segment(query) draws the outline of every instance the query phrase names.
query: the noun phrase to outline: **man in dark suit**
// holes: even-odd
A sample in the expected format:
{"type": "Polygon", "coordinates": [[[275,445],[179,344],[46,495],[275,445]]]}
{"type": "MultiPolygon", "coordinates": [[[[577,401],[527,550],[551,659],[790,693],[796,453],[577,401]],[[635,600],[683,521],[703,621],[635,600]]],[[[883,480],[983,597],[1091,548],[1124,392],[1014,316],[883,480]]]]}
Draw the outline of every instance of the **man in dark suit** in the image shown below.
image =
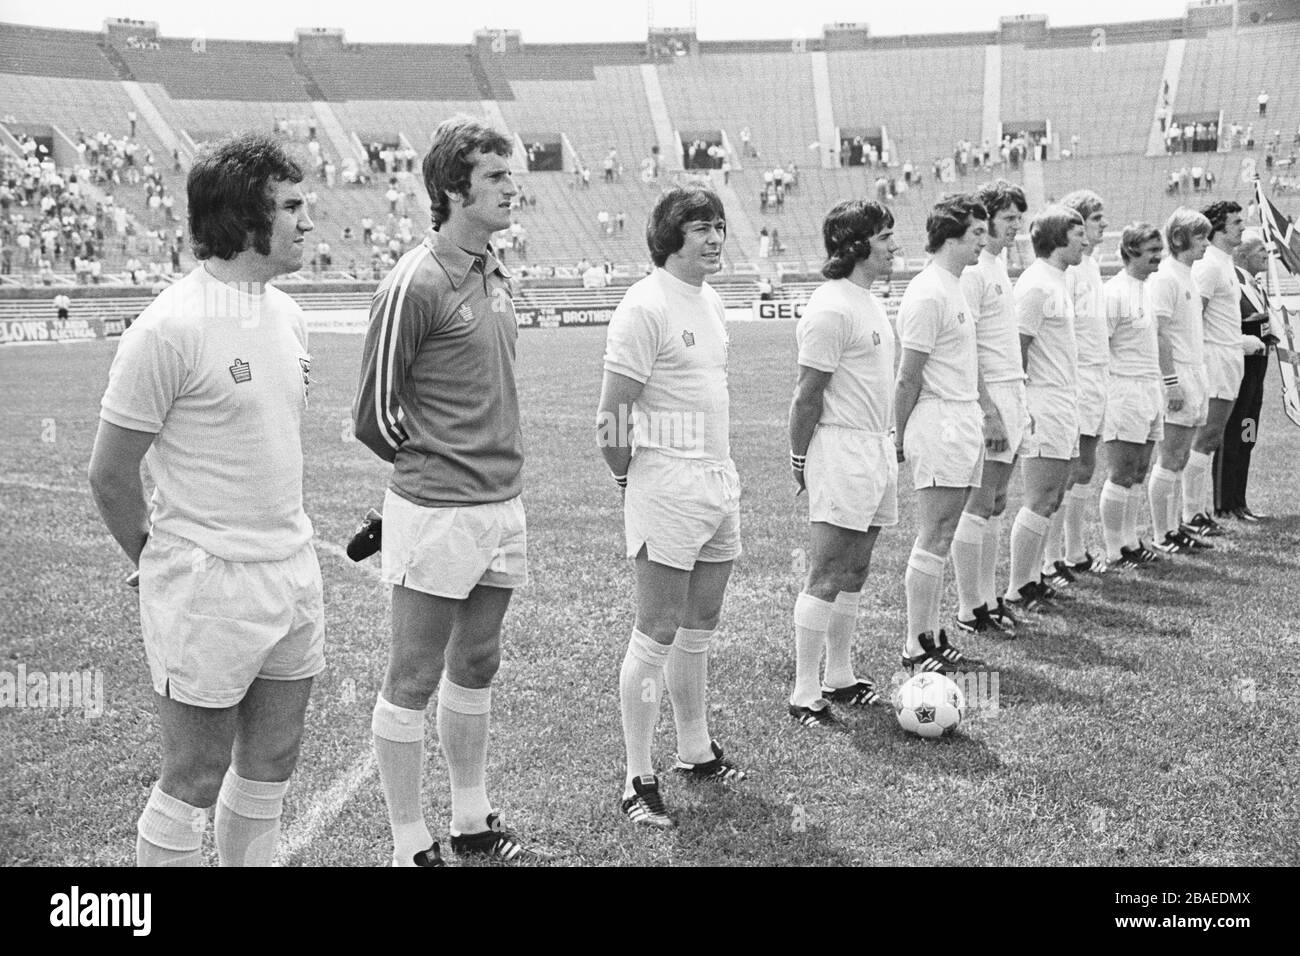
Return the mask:
{"type": "Polygon", "coordinates": [[[1216,517],[1234,517],[1245,522],[1254,523],[1265,517],[1252,511],[1246,503],[1246,489],[1252,451],[1258,437],[1269,345],[1276,341],[1269,333],[1267,295],[1255,277],[1267,268],[1267,254],[1262,237],[1249,232],[1233,255],[1241,291],[1240,303],[1243,336],[1259,340],[1257,345],[1246,342],[1245,369],[1238,396],[1225,426],[1222,446],[1215,455],[1213,471],[1216,517]]]}

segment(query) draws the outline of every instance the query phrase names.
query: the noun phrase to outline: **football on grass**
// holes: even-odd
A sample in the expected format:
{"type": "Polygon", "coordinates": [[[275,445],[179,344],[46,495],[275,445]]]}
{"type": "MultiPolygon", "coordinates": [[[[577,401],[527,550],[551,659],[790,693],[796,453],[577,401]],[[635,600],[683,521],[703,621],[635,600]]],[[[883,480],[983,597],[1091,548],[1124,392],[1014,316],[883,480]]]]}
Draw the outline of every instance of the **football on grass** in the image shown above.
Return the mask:
{"type": "Polygon", "coordinates": [[[897,688],[892,698],[899,723],[905,731],[927,738],[935,738],[951,732],[957,727],[966,704],[962,690],[950,678],[938,673],[921,673],[913,676],[897,688]]]}

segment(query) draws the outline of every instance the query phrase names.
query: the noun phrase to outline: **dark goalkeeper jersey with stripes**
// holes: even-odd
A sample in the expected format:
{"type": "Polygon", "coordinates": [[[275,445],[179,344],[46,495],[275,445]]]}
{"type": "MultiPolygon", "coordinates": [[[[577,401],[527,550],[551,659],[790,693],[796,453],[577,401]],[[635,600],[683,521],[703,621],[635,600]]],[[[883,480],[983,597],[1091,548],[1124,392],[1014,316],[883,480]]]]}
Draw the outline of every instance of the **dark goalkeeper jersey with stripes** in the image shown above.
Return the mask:
{"type": "Polygon", "coordinates": [[[421,244],[404,255],[375,291],[363,355],[360,382],[353,409],[355,436],[384,460],[394,462],[391,490],[408,500],[426,507],[451,507],[505,501],[518,495],[522,487],[523,449],[514,368],[517,326],[507,270],[487,249],[481,257],[470,254],[434,231],[421,244]]]}

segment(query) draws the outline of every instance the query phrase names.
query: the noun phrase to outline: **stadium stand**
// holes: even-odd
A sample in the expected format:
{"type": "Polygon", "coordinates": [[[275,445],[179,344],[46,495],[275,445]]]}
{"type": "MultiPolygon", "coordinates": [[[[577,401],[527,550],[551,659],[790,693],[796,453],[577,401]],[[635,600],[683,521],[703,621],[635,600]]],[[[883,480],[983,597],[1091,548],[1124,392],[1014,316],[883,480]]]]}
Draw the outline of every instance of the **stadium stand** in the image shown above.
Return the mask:
{"type": "Polygon", "coordinates": [[[305,81],[293,65],[293,44],[279,43],[206,40],[199,47],[192,39],[160,39],[157,49],[115,47],[138,82],[160,84],[173,99],[212,99],[260,101],[309,101],[305,81]]]}
{"type": "MultiPolygon", "coordinates": [[[[166,128],[141,114],[136,131],[137,155],[152,154],[157,173],[184,221],[183,177],[163,141],[189,143],[236,129],[280,129],[303,152],[308,129],[318,125],[319,155],[336,166],[333,186],[309,169],[317,241],[332,245],[333,269],[372,274],[373,249],[360,238],[365,216],[384,237],[377,267],[384,270],[388,242],[408,215],[414,240],[428,227],[428,211],[418,171],[396,173],[400,198],[390,218],[389,171],[371,167],[366,184],[341,181],[358,143],[385,142],[422,151],[438,121],[455,112],[488,113],[522,136],[563,140],[566,170],[518,175],[532,202],[515,211],[527,237],[527,254],[506,253],[511,264],[572,269],[580,259],[612,262],[621,274],[638,275],[646,260],[643,237],[646,213],[660,187],[676,178],[680,157],[665,157],[659,181],[643,180],[642,163],[661,140],[648,83],[660,89],[670,128],[680,134],[723,131],[735,157],[728,187],[716,170],[711,177],[736,213],[728,263],[742,274],[815,270],[821,259],[820,221],[827,208],[846,196],[887,194],[909,265],[921,261],[926,209],[942,191],[972,187],[993,174],[1017,181],[1045,201],[1086,183],[1106,196],[1113,229],[1136,217],[1159,222],[1177,205],[1230,196],[1248,203],[1251,160],[1285,212],[1298,208],[1293,134],[1300,119],[1300,72],[1290,65],[1300,44],[1300,20],[1269,0],[1241,4],[1241,26],[1234,29],[1225,9],[1190,7],[1186,18],[1106,27],[1102,53],[1096,27],[1049,28],[1040,17],[987,33],[891,37],[830,33],[795,52],[787,41],[694,43],[680,55],[652,59],[641,43],[526,45],[481,34],[466,44],[348,44],[339,31],[302,31],[294,43],[159,38],[153,24],[107,26],[103,34],[0,25],[0,107],[6,133],[52,136],[63,161],[79,131],[126,137],[127,115],[144,96],[166,128]],[[1223,141],[1220,152],[1145,157],[1169,43],[1186,42],[1171,111],[1210,114],[1255,127],[1253,152],[1223,141]],[[970,168],[951,183],[936,183],[934,160],[950,158],[962,139],[977,146],[986,134],[986,109],[996,99],[1001,119],[1050,120],[1055,139],[1047,161],[1023,167],[970,168]],[[885,127],[891,152],[889,167],[820,168],[826,120],[840,129],[885,127]],[[797,183],[780,209],[761,210],[757,199],[765,169],[798,165],[797,183]],[[820,116],[813,57],[826,57],[830,117],[820,116]],[[785,247],[759,260],[758,233],[765,226],[785,247]],[[1214,192],[1193,189],[1189,178],[1196,167],[1214,174],[1214,192]],[[901,163],[911,161],[921,182],[902,189],[901,163]],[[602,163],[611,147],[617,151],[616,174],[607,182],[602,163]],[[1271,94],[1267,120],[1255,115],[1260,88],[1271,94]],[[998,69],[986,73],[986,48],[999,45],[998,69]],[[739,155],[744,126],[759,157],[739,155]],[[1055,158],[1076,134],[1079,155],[1055,158]],[[985,76],[999,76],[999,87],[984,89],[985,76]],[[590,182],[572,169],[586,165],[590,182]]],[[[106,182],[99,186],[129,212],[139,247],[129,252],[117,235],[98,245],[106,266],[149,255],[147,230],[160,227],[141,187],[106,182]]],[[[0,135],[12,155],[16,142],[0,135]]]]}
{"type": "Polygon", "coordinates": [[[389,44],[346,44],[337,52],[312,51],[302,54],[302,62],[328,101],[361,100],[479,100],[484,98],[470,65],[471,48],[465,45],[389,44]]]}
{"type": "Polygon", "coordinates": [[[103,34],[27,27],[10,24],[0,24],[0,72],[39,76],[74,78],[94,80],[118,80],[118,75],[100,47],[103,42],[103,34]]]}
{"type": "Polygon", "coordinates": [[[1144,149],[1159,89],[1167,42],[1110,42],[1096,47],[1087,37],[1075,45],[1047,44],[1036,46],[1009,44],[1003,47],[1002,117],[1006,120],[1049,119],[1062,148],[1069,149],[1073,135],[1079,137],[1079,150],[1083,155],[1140,154],[1144,149]],[[1072,95],[1062,95],[1061,85],[1054,77],[1066,78],[1072,95]],[[1100,114],[1097,104],[1112,104],[1114,108],[1100,114]]]}
{"type": "Polygon", "coordinates": [[[706,44],[699,56],[679,57],[657,67],[666,105],[678,131],[724,129],[734,151],[741,150],[741,128],[749,127],[759,158],[739,157],[744,167],[784,165],[793,162],[802,166],[816,163],[818,154],[808,147],[818,139],[811,64],[808,54],[784,53],[708,53],[706,44]]]}

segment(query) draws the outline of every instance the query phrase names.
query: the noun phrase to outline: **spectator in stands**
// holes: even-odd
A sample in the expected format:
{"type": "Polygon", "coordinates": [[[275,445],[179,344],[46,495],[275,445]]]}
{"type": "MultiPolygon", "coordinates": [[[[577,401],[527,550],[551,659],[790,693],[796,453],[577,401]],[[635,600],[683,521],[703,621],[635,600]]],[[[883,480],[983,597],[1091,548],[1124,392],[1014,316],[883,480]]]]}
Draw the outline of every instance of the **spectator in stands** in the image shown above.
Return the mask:
{"type": "Polygon", "coordinates": [[[1258,116],[1262,118],[1266,116],[1267,107],[1269,100],[1269,94],[1264,90],[1261,91],[1257,99],[1258,109],[1258,116]]]}
{"type": "Polygon", "coordinates": [[[368,215],[362,217],[360,224],[362,231],[362,242],[366,244],[370,243],[372,239],[373,225],[373,218],[368,215]]]}
{"type": "Polygon", "coordinates": [[[599,265],[593,265],[582,273],[582,281],[584,289],[598,289],[606,287],[609,282],[609,276],[605,268],[599,265]]]}
{"type": "Polygon", "coordinates": [[[126,113],[129,124],[129,136],[135,139],[138,116],[135,110],[131,109],[126,113]]]}
{"type": "Polygon", "coordinates": [[[615,168],[617,160],[617,152],[615,148],[611,146],[603,161],[604,179],[605,182],[613,182],[615,178],[615,168]]]}
{"type": "Polygon", "coordinates": [[[756,282],[756,290],[760,301],[771,301],[773,298],[773,286],[771,281],[766,275],[761,275],[756,282]]]}
{"type": "Polygon", "coordinates": [[[332,265],[332,251],[328,242],[323,239],[317,245],[316,253],[322,269],[329,269],[332,265]]]}
{"type": "Polygon", "coordinates": [[[748,125],[741,127],[740,135],[742,146],[742,152],[744,156],[748,157],[753,155],[753,149],[751,143],[751,134],[748,125]]]}
{"type": "Polygon", "coordinates": [[[385,193],[385,197],[389,204],[389,212],[396,215],[397,209],[397,205],[400,194],[396,188],[396,179],[390,179],[388,188],[385,193]]]}
{"type": "Polygon", "coordinates": [[[0,275],[12,275],[13,253],[13,247],[6,243],[0,251],[0,275]]]}
{"type": "Polygon", "coordinates": [[[610,220],[610,216],[607,210],[601,209],[597,215],[597,220],[600,231],[607,236],[612,235],[613,230],[610,220]]]}
{"type": "Polygon", "coordinates": [[[581,181],[583,188],[589,188],[590,184],[591,172],[589,167],[585,165],[581,165],[580,174],[581,181]]]}
{"type": "Polygon", "coordinates": [[[65,294],[61,293],[53,298],[53,304],[56,314],[56,321],[61,325],[67,321],[71,304],[69,297],[65,294]]]}
{"type": "Polygon", "coordinates": [[[621,233],[625,231],[626,221],[626,213],[620,210],[616,215],[617,230],[621,233]]]}

